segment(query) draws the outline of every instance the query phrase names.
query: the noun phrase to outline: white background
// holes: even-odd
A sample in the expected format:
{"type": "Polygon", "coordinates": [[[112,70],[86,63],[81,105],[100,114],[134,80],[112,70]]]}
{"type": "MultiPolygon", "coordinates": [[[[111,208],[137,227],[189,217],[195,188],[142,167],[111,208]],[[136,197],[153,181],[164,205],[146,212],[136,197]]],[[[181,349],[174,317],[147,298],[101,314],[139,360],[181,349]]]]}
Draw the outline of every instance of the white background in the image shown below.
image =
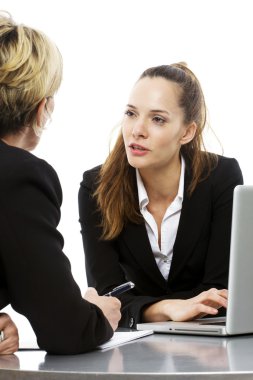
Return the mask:
{"type": "MultiPolygon", "coordinates": [[[[240,163],[246,184],[253,184],[252,119],[253,64],[252,45],[253,28],[251,6],[252,0],[74,0],[70,1],[0,0],[0,9],[9,11],[15,20],[42,30],[55,41],[62,53],[64,62],[64,78],[63,83],[55,99],[56,106],[52,121],[45,132],[39,146],[34,153],[48,161],[57,171],[63,188],[64,198],[62,210],[62,220],[59,228],[65,239],[65,252],[71,261],[73,274],[83,293],[87,287],[84,264],[84,260],[78,215],[77,195],[83,171],[103,162],[108,152],[110,136],[113,128],[119,121],[124,109],[130,89],[141,73],[150,66],[185,61],[198,77],[202,85],[208,106],[210,123],[223,146],[224,155],[236,158],[240,163]]],[[[212,150],[221,153],[221,147],[209,132],[207,146],[212,150]]],[[[13,317],[20,328],[21,335],[29,329],[23,319],[13,312],[13,317]]]]}

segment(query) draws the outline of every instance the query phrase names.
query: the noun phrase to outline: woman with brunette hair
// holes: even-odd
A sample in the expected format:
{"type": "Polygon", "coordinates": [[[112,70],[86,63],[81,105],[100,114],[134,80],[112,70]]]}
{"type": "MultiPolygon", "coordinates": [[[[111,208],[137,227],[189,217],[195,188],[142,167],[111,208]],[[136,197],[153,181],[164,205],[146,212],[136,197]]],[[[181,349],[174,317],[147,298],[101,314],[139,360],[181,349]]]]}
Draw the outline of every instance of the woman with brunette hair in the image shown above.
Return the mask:
{"type": "Polygon", "coordinates": [[[236,160],[206,152],[203,141],[203,132],[206,125],[206,105],[199,81],[190,69],[183,63],[148,68],[133,86],[121,125],[121,131],[114,147],[103,165],[84,172],[79,194],[79,209],[86,263],[88,283],[96,288],[99,294],[110,291],[114,287],[126,281],[135,282],[135,288],[119,297],[122,303],[122,316],[120,326],[134,327],[137,322],[174,320],[185,321],[209,314],[217,315],[219,309],[223,314],[227,304],[227,290],[233,191],[235,186],[243,182],[241,170],[236,160]]]}

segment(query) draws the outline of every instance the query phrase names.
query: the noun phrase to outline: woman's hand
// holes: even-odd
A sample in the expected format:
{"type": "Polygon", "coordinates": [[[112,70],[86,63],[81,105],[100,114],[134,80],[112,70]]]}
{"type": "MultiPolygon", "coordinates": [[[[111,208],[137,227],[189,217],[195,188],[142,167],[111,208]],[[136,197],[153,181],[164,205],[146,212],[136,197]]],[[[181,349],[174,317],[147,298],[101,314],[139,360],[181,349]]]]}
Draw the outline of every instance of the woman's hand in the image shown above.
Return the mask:
{"type": "Polygon", "coordinates": [[[114,331],[117,329],[119,320],[120,320],[121,316],[120,307],[121,309],[121,303],[116,297],[100,296],[98,295],[97,291],[93,288],[88,288],[84,296],[84,299],[94,304],[100,308],[105,316],[109,322],[111,326],[114,331]]]}
{"type": "Polygon", "coordinates": [[[188,321],[193,319],[200,318],[208,314],[213,315],[217,315],[219,307],[227,307],[228,290],[224,289],[220,290],[212,288],[207,291],[204,291],[198,295],[192,298],[185,300],[178,299],[172,300],[163,300],[149,306],[144,310],[143,315],[143,319],[145,322],[158,321],[164,321],[168,320],[177,321],[188,321]]]}
{"type": "Polygon", "coordinates": [[[16,326],[8,314],[4,313],[0,313],[0,329],[1,333],[0,338],[0,354],[12,354],[18,350],[19,344],[19,338],[18,331],[16,326]]]}

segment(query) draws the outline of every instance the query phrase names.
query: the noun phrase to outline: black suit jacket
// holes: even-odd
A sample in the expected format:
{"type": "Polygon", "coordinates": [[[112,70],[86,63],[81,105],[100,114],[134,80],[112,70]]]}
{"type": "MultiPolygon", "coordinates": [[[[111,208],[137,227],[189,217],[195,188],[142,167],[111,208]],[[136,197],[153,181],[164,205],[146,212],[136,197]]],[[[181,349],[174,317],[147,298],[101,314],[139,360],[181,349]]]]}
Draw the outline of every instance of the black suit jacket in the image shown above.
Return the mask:
{"type": "Polygon", "coordinates": [[[159,300],[175,298],[186,299],[212,287],[221,288],[227,288],[231,225],[233,190],[236,185],[243,183],[242,173],[236,160],[219,156],[218,164],[207,179],[199,183],[191,197],[187,196],[187,188],[192,175],[187,162],[186,163],[184,198],[178,229],[173,251],[173,256],[168,281],[162,276],[156,264],[151,248],[144,222],[140,225],[128,223],[118,237],[112,241],[104,241],[100,239],[101,233],[100,223],[101,217],[92,194],[94,190],[99,166],[84,173],[79,193],[79,209],[85,255],[88,284],[97,288],[101,295],[127,280],[135,282],[135,288],[127,293],[121,295],[122,306],[122,313],[121,326],[132,326],[141,321],[142,308],[159,300]]]}
{"type": "Polygon", "coordinates": [[[60,218],[60,207],[62,200],[62,190],[56,172],[49,164],[24,150],[8,146],[0,140],[0,305],[0,309],[10,303],[15,310],[25,316],[30,322],[37,336],[39,346],[49,352],[59,354],[74,354],[84,352],[94,348],[111,337],[113,332],[108,322],[99,308],[94,305],[83,300],[79,289],[72,276],[69,261],[63,252],[63,239],[57,228],[60,218]]]}

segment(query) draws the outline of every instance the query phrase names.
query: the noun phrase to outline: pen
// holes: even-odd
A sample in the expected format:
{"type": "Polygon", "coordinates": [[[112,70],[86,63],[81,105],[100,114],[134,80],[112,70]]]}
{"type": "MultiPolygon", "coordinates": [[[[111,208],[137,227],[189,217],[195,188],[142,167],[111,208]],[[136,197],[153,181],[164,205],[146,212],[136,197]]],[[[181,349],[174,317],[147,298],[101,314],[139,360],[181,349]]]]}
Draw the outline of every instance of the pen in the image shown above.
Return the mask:
{"type": "Polygon", "coordinates": [[[129,281],[114,288],[112,291],[105,294],[103,295],[106,296],[116,296],[133,288],[134,288],[135,284],[133,282],[129,281]]]}

